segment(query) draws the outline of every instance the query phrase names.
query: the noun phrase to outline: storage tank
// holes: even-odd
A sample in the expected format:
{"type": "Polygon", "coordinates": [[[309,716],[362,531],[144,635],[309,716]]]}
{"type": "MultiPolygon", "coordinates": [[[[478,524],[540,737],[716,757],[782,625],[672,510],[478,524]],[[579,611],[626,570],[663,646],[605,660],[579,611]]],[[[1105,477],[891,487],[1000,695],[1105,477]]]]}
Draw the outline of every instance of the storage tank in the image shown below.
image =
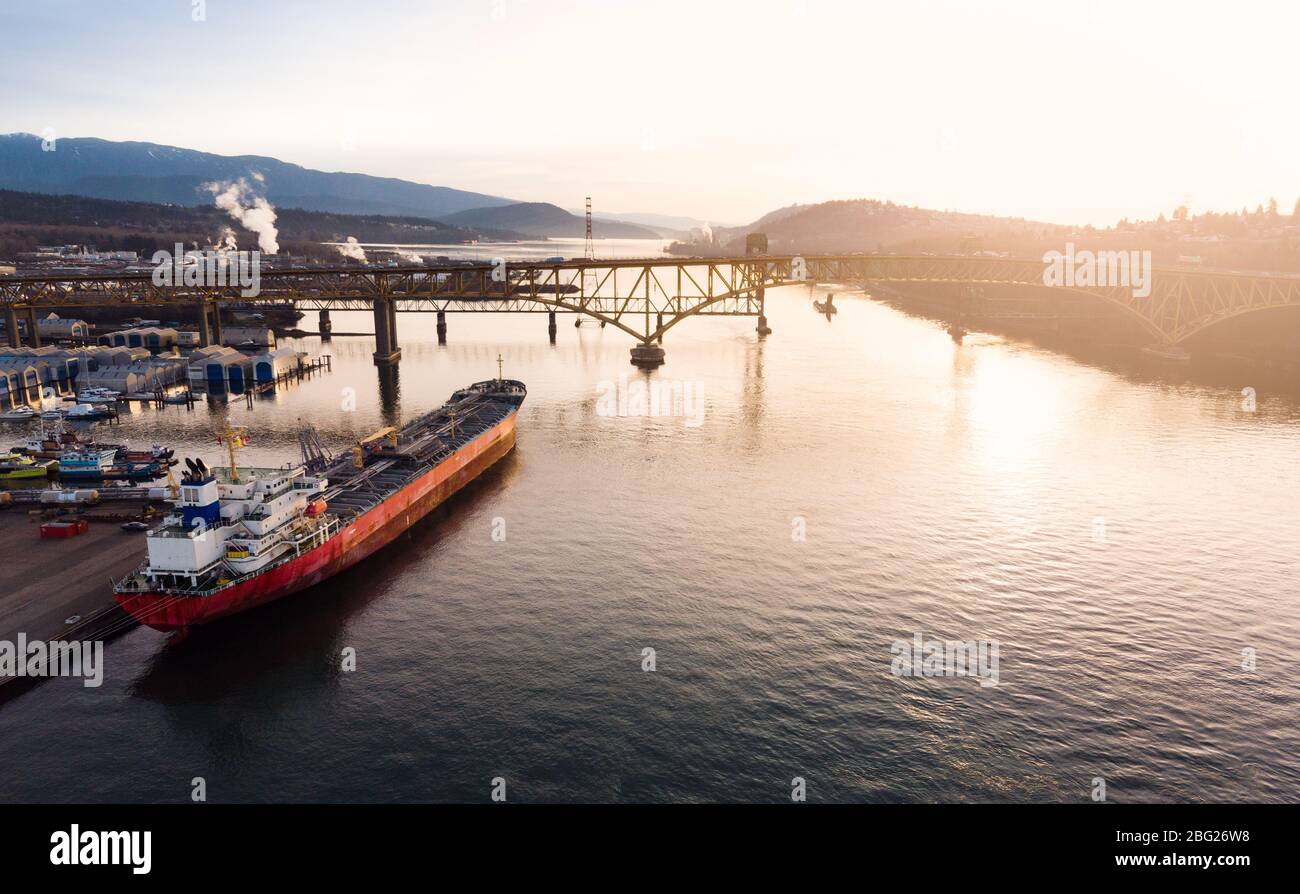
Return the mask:
{"type": "Polygon", "coordinates": [[[98,503],[100,494],[98,490],[90,489],[75,490],[71,489],[41,491],[40,502],[44,504],[59,504],[98,503]]]}

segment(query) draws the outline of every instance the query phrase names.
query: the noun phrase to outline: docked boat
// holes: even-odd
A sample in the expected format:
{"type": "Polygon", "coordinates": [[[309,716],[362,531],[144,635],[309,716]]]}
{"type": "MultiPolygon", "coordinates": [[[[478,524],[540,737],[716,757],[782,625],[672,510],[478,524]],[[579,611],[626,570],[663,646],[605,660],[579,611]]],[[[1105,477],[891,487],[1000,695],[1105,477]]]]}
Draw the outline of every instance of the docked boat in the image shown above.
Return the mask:
{"type": "MultiPolygon", "coordinates": [[[[112,418],[114,413],[102,403],[93,404],[85,403],[78,403],[62,412],[62,418],[71,421],[87,421],[112,418]]],[[[110,406],[115,401],[109,401],[110,406]]]]}
{"type": "Polygon", "coordinates": [[[103,479],[105,471],[112,469],[116,456],[116,449],[89,445],[61,451],[59,457],[59,473],[61,479],[103,479]]]}
{"type": "Polygon", "coordinates": [[[0,455],[0,480],[13,480],[40,479],[48,477],[58,469],[58,463],[53,461],[36,461],[24,455],[13,453],[0,455]]]}
{"type": "Polygon", "coordinates": [[[187,460],[173,514],[147,536],[147,562],[113,586],[121,607],[143,623],[160,630],[177,630],[248,610],[326,580],[377,552],[510,452],[514,445],[516,414],[526,395],[524,383],[500,378],[475,384],[454,393],[446,404],[399,429],[386,428],[360,441],[342,458],[328,458],[311,429],[302,435],[303,462],[277,469],[237,467],[235,450],[242,439],[227,431],[228,468],[210,468],[200,461],[187,460]]]}
{"type": "Polygon", "coordinates": [[[177,461],[173,459],[174,453],[171,448],[166,448],[160,445],[155,444],[149,449],[131,449],[125,446],[117,446],[116,451],[116,457],[119,461],[133,463],[148,463],[152,462],[168,466],[175,465],[177,461]]]}
{"type": "Polygon", "coordinates": [[[101,387],[89,387],[78,392],[76,396],[77,402],[85,404],[111,404],[116,403],[120,396],[120,392],[101,387]]]}
{"type": "Polygon", "coordinates": [[[37,417],[37,412],[29,406],[20,406],[0,414],[0,420],[7,421],[29,421],[37,417]]]}

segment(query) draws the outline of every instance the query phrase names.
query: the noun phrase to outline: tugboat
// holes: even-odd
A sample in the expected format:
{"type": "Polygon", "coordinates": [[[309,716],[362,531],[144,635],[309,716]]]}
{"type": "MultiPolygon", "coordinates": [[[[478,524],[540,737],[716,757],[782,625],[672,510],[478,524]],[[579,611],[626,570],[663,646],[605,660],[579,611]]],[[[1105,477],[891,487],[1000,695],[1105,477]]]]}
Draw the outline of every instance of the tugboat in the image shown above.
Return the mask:
{"type": "Polygon", "coordinates": [[[385,428],[357,442],[348,454],[331,459],[310,427],[301,432],[302,462],[278,468],[239,468],[235,451],[243,442],[242,432],[227,430],[222,438],[229,454],[229,467],[211,469],[201,460],[187,459],[173,514],[147,535],[148,561],[114,586],[116,601],[140,622],[163,631],[180,630],[250,609],[322,582],[379,551],[514,448],[516,415],[527,393],[524,383],[500,377],[476,383],[454,393],[446,404],[399,429],[385,428]]]}

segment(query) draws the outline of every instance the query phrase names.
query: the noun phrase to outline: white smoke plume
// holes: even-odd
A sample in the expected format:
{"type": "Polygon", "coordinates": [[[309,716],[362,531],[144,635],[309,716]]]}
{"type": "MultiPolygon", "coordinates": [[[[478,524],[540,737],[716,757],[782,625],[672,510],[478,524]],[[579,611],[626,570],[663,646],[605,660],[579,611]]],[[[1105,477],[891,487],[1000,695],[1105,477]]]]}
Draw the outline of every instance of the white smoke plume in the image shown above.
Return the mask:
{"type": "Polygon", "coordinates": [[[344,257],[362,262],[366,262],[367,258],[364,250],[360,245],[355,237],[348,236],[345,243],[334,246],[344,257]]]}
{"type": "Polygon", "coordinates": [[[700,229],[703,237],[702,241],[711,243],[713,239],[713,233],[711,227],[705,222],[700,229]]]}
{"type": "Polygon", "coordinates": [[[236,234],[233,229],[227,226],[222,228],[219,238],[213,246],[214,250],[223,252],[230,251],[237,251],[238,249],[236,234]]]}
{"type": "MultiPolygon", "coordinates": [[[[262,196],[256,195],[246,179],[242,177],[234,181],[204,183],[203,188],[214,194],[214,205],[226,212],[244,227],[257,235],[260,250],[265,254],[272,255],[278,253],[278,231],[275,225],[276,213],[272,205],[262,196]]],[[[255,171],[252,176],[260,185],[265,179],[255,171]]]]}
{"type": "Polygon", "coordinates": [[[408,263],[416,265],[424,265],[424,259],[421,255],[411,252],[398,249],[396,253],[400,259],[408,263]]]}

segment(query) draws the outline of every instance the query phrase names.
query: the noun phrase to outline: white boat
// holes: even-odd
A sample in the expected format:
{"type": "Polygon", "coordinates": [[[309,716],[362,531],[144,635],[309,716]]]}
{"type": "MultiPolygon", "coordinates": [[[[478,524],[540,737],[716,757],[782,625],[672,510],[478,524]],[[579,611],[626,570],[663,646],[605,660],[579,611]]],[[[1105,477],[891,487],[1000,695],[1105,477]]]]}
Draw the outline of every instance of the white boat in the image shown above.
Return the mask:
{"type": "Polygon", "coordinates": [[[89,420],[109,417],[111,414],[97,405],[85,403],[79,403],[62,412],[62,418],[72,421],[79,420],[89,420]]]}
{"type": "Polygon", "coordinates": [[[76,399],[79,403],[97,404],[108,403],[115,403],[120,396],[119,392],[110,389],[99,387],[88,387],[78,392],[76,399]]]}
{"type": "Polygon", "coordinates": [[[64,412],[59,409],[51,409],[41,412],[40,418],[44,420],[60,420],[64,418],[64,412]]]}
{"type": "Polygon", "coordinates": [[[28,421],[35,418],[37,415],[36,411],[27,406],[21,406],[0,414],[0,420],[11,421],[28,421]]]}

